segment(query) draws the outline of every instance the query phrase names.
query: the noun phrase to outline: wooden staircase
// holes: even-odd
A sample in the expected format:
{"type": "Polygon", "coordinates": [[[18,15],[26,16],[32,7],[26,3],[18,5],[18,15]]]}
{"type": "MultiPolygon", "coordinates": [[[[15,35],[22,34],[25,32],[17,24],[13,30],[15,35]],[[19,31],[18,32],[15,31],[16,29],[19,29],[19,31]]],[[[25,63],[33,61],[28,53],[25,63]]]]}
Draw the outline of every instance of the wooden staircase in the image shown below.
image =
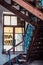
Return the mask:
{"type": "MultiPolygon", "coordinates": [[[[18,17],[22,18],[25,22],[28,22],[32,26],[32,25],[37,26],[38,23],[38,31],[37,31],[37,28],[35,32],[37,33],[35,34],[35,38],[33,38],[34,36],[33,37],[31,37],[32,39],[31,39],[32,41],[30,42],[30,47],[28,48],[27,54],[19,54],[18,56],[11,60],[12,62],[11,63],[12,63],[12,65],[13,65],[17,63],[18,64],[18,63],[21,64],[21,63],[25,63],[26,62],[26,60],[29,60],[30,59],[30,60],[42,59],[42,55],[43,55],[43,12],[40,11],[41,11],[34,7],[30,3],[28,3],[25,0],[12,0],[12,1],[21,7],[21,6],[24,12],[24,14],[21,11],[20,9],[18,10],[15,7],[14,8],[12,4],[9,4],[7,2],[3,0],[0,0],[0,4],[12,12],[15,13],[18,17]],[[35,21],[34,22],[33,21],[31,23],[29,19],[29,15],[27,16],[25,10],[29,13],[33,15],[37,18],[39,19],[39,22],[38,21],[35,22],[35,21]],[[26,56],[28,56],[27,58],[26,56]],[[21,57],[23,57],[21,58],[21,57]],[[41,21],[40,21],[41,20],[41,21]]],[[[8,65],[8,62],[3,65],[8,65]]],[[[26,42],[27,43],[27,41],[26,42]]],[[[23,22],[23,21],[22,21],[23,22]]],[[[26,48],[27,49],[27,48],[26,48]]]]}
{"type": "Polygon", "coordinates": [[[39,21],[38,23],[39,27],[38,25],[38,30],[36,34],[34,42],[32,43],[28,52],[27,59],[28,57],[28,61],[30,58],[31,61],[36,60],[43,60],[43,22],[39,21]]]}

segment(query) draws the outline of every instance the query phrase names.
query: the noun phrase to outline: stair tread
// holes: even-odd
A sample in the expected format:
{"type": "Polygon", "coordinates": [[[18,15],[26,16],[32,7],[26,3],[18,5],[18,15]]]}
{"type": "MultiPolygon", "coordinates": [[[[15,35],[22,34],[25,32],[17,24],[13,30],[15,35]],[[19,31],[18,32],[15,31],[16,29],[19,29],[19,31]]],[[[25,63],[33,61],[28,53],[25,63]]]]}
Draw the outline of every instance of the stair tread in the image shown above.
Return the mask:
{"type": "Polygon", "coordinates": [[[18,59],[18,61],[23,62],[23,61],[26,62],[26,60],[24,59],[18,59]]]}

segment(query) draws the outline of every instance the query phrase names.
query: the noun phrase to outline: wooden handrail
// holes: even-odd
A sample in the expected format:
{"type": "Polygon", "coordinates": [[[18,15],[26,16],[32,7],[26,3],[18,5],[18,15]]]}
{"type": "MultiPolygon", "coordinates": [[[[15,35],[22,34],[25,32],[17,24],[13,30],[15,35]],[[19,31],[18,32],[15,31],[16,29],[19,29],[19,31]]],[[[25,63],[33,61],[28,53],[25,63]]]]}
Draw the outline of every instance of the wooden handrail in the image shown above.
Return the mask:
{"type": "MultiPolygon", "coordinates": [[[[16,47],[22,43],[24,41],[21,41],[21,42],[14,46],[15,47],[16,47]]],[[[12,48],[7,51],[7,52],[13,49],[13,46],[12,48]]]]}

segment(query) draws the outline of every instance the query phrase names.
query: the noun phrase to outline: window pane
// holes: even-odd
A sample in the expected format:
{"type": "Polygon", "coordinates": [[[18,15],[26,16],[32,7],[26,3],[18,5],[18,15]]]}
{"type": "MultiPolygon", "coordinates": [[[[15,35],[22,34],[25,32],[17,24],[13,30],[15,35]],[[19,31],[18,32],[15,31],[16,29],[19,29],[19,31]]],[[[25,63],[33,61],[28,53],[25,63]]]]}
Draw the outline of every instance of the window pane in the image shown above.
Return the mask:
{"type": "Polygon", "coordinates": [[[4,34],[4,45],[12,45],[13,41],[13,34],[4,34]]]}
{"type": "Polygon", "coordinates": [[[11,27],[4,27],[4,48],[6,51],[13,47],[13,28],[11,27]]]}
{"type": "Polygon", "coordinates": [[[13,33],[13,28],[11,27],[4,27],[4,33],[13,33]]]}
{"type": "Polygon", "coordinates": [[[16,26],[15,31],[15,33],[24,33],[24,28],[17,28],[16,26]]]}
{"type": "Polygon", "coordinates": [[[20,45],[16,47],[15,46],[15,51],[23,51],[23,47],[24,46],[20,45]]]}
{"type": "MultiPolygon", "coordinates": [[[[15,45],[16,45],[22,41],[23,40],[24,28],[22,27],[16,27],[15,30],[15,45]]],[[[15,47],[15,51],[23,51],[23,46],[22,42],[19,46],[15,47]]]]}
{"type": "MultiPolygon", "coordinates": [[[[22,34],[15,34],[15,44],[16,42],[15,46],[16,45],[22,41],[22,34]]],[[[15,47],[15,51],[23,51],[23,47],[21,43],[19,46],[15,47]]]]}
{"type": "Polygon", "coordinates": [[[11,25],[17,25],[17,17],[15,16],[11,16],[11,25]]]}
{"type": "MultiPolygon", "coordinates": [[[[4,50],[7,51],[13,47],[12,45],[8,46],[10,45],[4,45],[4,50]]],[[[13,50],[14,49],[10,50],[13,51],[13,50]]]]}
{"type": "Polygon", "coordinates": [[[22,40],[22,34],[15,34],[15,38],[16,44],[20,43],[22,40]]]}
{"type": "Polygon", "coordinates": [[[4,25],[10,25],[10,16],[4,16],[4,25]]]}

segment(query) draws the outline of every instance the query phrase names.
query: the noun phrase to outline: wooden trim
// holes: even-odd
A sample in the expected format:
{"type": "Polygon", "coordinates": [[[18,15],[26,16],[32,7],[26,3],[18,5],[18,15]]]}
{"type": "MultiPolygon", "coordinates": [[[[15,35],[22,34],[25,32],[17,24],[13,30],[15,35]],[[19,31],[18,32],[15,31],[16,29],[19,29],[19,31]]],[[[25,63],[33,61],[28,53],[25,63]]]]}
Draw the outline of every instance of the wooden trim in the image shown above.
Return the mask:
{"type": "MultiPolygon", "coordinates": [[[[2,54],[4,51],[4,21],[3,23],[3,27],[2,25],[3,29],[2,40],[2,54]]],[[[4,20],[4,15],[3,17],[3,22],[4,20]]]]}
{"type": "Polygon", "coordinates": [[[17,16],[13,14],[9,14],[3,13],[3,16],[17,16]]]}

